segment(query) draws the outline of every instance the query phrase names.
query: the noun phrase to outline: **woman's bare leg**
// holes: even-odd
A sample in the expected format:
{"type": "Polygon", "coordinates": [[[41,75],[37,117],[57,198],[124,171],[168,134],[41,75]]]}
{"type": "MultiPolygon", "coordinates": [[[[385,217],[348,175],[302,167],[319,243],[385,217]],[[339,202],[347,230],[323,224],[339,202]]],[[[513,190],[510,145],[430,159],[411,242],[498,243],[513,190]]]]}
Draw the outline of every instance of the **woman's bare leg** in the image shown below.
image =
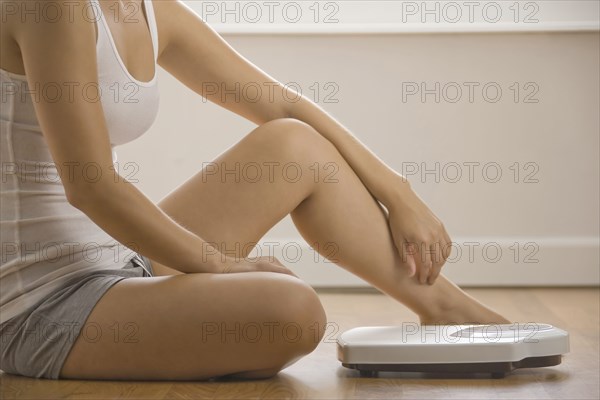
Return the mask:
{"type": "MultiPolygon", "coordinates": [[[[310,126],[294,119],[279,119],[260,126],[161,201],[158,205],[175,220],[204,239],[218,244],[221,251],[244,257],[251,252],[252,246],[277,222],[290,213],[301,234],[311,244],[319,243],[318,249],[324,249],[328,243],[335,243],[337,250],[333,261],[404,304],[419,315],[422,323],[458,323],[462,322],[499,323],[509,321],[469,296],[441,275],[434,285],[422,285],[402,267],[389,230],[385,213],[335,147],[310,126]],[[334,182],[324,176],[335,169],[336,173],[331,177],[334,182]],[[301,166],[301,176],[298,180],[297,166],[301,166]],[[315,180],[315,166],[321,172],[315,180]],[[260,180],[257,170],[263,172],[260,180]],[[288,172],[283,172],[285,164],[288,172]]],[[[170,273],[165,267],[155,262],[156,269],[170,273]]]]}
{"type": "Polygon", "coordinates": [[[271,376],[313,350],[319,344],[326,322],[325,314],[317,295],[311,287],[293,276],[269,272],[256,272],[241,274],[186,274],[146,278],[133,278],[122,280],[109,289],[92,310],[82,334],[78,337],[61,370],[60,378],[135,380],[198,380],[233,374],[246,378],[263,378],[271,376]]]}
{"type": "MultiPolygon", "coordinates": [[[[159,206],[174,219],[206,240],[217,243],[222,251],[245,256],[265,233],[289,212],[308,243],[336,243],[339,251],[335,255],[336,262],[415,311],[424,322],[504,322],[503,318],[471,298],[441,275],[433,286],[421,285],[398,265],[398,257],[390,236],[385,214],[335,148],[310,127],[298,121],[283,118],[262,125],[161,201],[159,206]],[[236,175],[220,175],[224,167],[231,172],[256,162],[260,165],[281,166],[292,162],[302,166],[302,178],[293,183],[291,168],[283,180],[280,167],[267,179],[230,179],[236,175]],[[315,180],[311,167],[316,162],[322,167],[330,161],[337,166],[336,183],[315,180]],[[221,169],[215,175],[214,167],[221,169]]],[[[97,340],[86,340],[85,334],[77,339],[63,366],[60,377],[91,379],[200,379],[226,375],[247,378],[261,378],[270,376],[314,349],[322,336],[326,321],[325,314],[314,290],[300,280],[288,275],[265,272],[230,274],[185,274],[153,261],[157,277],[125,279],[113,286],[99,301],[86,322],[98,325],[104,334],[97,340]],[[283,327],[286,323],[300,327],[302,338],[292,342],[293,332],[263,332],[256,342],[251,327],[283,327]],[[135,327],[135,335],[115,340],[115,326],[130,334],[135,327]]]]}

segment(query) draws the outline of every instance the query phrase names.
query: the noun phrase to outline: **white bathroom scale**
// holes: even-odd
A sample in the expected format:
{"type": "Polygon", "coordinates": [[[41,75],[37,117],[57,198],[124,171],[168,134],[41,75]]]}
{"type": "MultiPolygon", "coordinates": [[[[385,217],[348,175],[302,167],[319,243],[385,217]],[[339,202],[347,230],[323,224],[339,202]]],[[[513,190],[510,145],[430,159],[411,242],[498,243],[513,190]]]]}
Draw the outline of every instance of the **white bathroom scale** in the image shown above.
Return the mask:
{"type": "Polygon", "coordinates": [[[562,355],[569,352],[569,336],[567,332],[548,324],[540,323],[476,325],[421,325],[413,323],[400,326],[378,326],[353,328],[340,334],[337,340],[337,355],[343,366],[360,371],[360,376],[376,376],[378,371],[424,372],[447,373],[490,373],[495,378],[499,378],[516,369],[553,366],[561,363],[562,355]]]}

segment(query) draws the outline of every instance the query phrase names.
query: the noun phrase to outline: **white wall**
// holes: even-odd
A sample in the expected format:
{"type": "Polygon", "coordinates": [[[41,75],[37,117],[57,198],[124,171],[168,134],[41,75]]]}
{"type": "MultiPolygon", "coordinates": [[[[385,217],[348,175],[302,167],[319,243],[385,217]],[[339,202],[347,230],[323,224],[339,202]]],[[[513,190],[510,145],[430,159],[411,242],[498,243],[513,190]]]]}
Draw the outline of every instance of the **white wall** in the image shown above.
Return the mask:
{"type": "MultiPolygon", "coordinates": [[[[444,222],[463,255],[444,267],[444,273],[461,285],[598,285],[599,281],[599,55],[599,32],[590,32],[422,34],[348,35],[259,35],[227,34],[223,36],[239,51],[281,82],[296,82],[302,90],[352,130],[355,135],[395,169],[408,175],[417,191],[444,222]],[[423,84],[431,90],[438,81],[440,86],[438,103],[433,93],[422,98],[407,92],[423,84]],[[422,176],[408,169],[423,164],[430,169],[440,164],[439,182],[431,175],[422,176]],[[338,102],[324,102],[325,85],[329,83],[338,91],[332,97],[338,102]],[[479,163],[470,182],[466,163],[479,163]],[[461,167],[463,177],[452,183],[457,164],[461,167]],[[496,166],[503,173],[498,182],[492,183],[496,166]],[[453,103],[457,86],[463,90],[462,97],[453,103]],[[310,88],[316,84],[322,91],[318,99],[310,88]],[[495,88],[501,88],[502,96],[494,100],[495,88]],[[494,262],[496,249],[502,248],[502,256],[494,262]],[[467,86],[476,88],[471,102],[467,86]],[[482,165],[488,165],[487,175],[482,175],[482,165]],[[468,255],[471,246],[475,246],[472,260],[468,255]],[[481,88],[487,86],[487,100],[481,88]],[[515,103],[516,86],[520,89],[515,103]],[[514,164],[519,172],[515,179],[514,164]]],[[[204,100],[161,70],[159,78],[162,98],[160,113],[151,131],[137,141],[118,148],[119,162],[132,161],[139,163],[138,186],[156,201],[197,172],[203,164],[243,137],[254,125],[204,100]]],[[[304,247],[302,260],[294,262],[294,246],[286,256],[275,254],[314,286],[349,286],[365,284],[342,269],[313,259],[315,253],[304,247]]],[[[278,241],[280,250],[286,242],[304,243],[288,218],[271,231],[264,240],[278,241]]]]}

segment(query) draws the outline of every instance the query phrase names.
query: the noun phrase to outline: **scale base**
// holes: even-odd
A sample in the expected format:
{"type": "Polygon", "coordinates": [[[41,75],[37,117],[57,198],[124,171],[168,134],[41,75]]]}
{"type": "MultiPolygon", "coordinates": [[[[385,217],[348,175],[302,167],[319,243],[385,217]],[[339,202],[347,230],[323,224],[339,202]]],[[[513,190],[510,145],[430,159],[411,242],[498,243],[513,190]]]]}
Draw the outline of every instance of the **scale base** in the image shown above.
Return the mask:
{"type": "Polygon", "coordinates": [[[361,377],[376,377],[379,372],[407,372],[452,373],[490,373],[492,378],[503,378],[508,373],[520,368],[529,368],[553,366],[560,364],[562,359],[562,355],[548,355],[550,356],[528,357],[519,361],[509,362],[464,363],[446,363],[424,364],[353,364],[341,363],[344,367],[358,370],[361,377]]]}

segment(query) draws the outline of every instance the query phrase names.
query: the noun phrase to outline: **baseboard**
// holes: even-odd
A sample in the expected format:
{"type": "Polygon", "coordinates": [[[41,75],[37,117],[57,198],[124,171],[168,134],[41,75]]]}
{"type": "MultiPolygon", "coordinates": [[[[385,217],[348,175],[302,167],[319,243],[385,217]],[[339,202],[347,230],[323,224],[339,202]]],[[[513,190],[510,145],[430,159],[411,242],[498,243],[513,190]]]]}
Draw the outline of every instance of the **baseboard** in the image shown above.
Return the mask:
{"type": "MultiPolygon", "coordinates": [[[[533,286],[600,286],[600,237],[539,237],[467,238],[454,238],[453,252],[443,269],[444,274],[456,284],[472,287],[533,286]]],[[[303,240],[298,238],[282,239],[266,239],[261,241],[252,255],[274,255],[301,278],[316,288],[333,288],[370,287],[368,283],[329,261],[319,254],[303,240]]]]}

